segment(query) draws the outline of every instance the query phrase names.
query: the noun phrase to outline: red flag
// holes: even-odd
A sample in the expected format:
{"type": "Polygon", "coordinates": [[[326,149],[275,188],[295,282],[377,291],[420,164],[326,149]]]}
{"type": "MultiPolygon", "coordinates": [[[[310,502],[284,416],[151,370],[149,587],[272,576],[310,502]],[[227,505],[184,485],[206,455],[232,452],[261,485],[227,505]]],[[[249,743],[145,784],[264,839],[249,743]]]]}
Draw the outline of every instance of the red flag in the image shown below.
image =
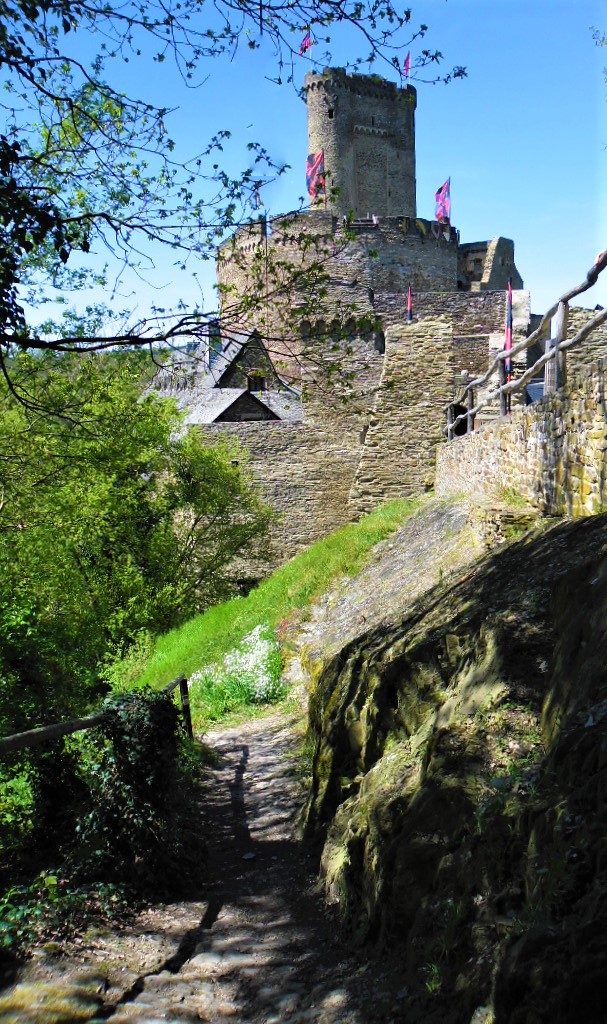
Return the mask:
{"type": "Polygon", "coordinates": [[[435,192],[436,207],[435,215],[437,222],[450,225],[451,208],[450,189],[450,178],[435,192]]]}
{"type": "Polygon", "coordinates": [[[411,61],[410,52],[408,52],[404,62],[403,68],[405,80],[408,81],[410,73],[411,61]]]}
{"type": "Polygon", "coordinates": [[[408,286],[407,297],[407,321],[410,322],[412,321],[412,292],[410,282],[408,286]]]}
{"type": "Polygon", "coordinates": [[[312,47],[312,42],[309,30],[304,37],[302,41],[300,46],[299,55],[302,56],[312,47]]]}
{"type": "Polygon", "coordinates": [[[325,194],[324,149],[316,153],[309,154],[306,166],[306,184],[308,193],[312,198],[325,194]]]}

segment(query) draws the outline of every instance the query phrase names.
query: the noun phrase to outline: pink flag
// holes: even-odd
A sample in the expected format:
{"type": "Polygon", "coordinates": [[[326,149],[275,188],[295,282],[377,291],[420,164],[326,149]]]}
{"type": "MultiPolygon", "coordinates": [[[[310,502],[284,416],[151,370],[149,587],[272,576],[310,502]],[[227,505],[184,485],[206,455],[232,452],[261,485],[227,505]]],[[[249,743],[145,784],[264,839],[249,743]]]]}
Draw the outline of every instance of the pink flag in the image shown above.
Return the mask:
{"type": "Polygon", "coordinates": [[[300,46],[299,55],[302,56],[311,48],[312,44],[311,36],[308,30],[302,41],[300,46]]]}
{"type": "Polygon", "coordinates": [[[403,65],[404,77],[408,82],[410,74],[411,62],[410,52],[408,52],[403,65]]]}
{"type": "Polygon", "coordinates": [[[306,183],[308,192],[311,197],[315,198],[320,195],[325,195],[325,179],[324,156],[324,150],[308,155],[306,166],[306,183]]]}
{"type": "Polygon", "coordinates": [[[436,206],[435,217],[439,223],[450,225],[451,208],[450,189],[450,177],[435,193],[436,206]]]}

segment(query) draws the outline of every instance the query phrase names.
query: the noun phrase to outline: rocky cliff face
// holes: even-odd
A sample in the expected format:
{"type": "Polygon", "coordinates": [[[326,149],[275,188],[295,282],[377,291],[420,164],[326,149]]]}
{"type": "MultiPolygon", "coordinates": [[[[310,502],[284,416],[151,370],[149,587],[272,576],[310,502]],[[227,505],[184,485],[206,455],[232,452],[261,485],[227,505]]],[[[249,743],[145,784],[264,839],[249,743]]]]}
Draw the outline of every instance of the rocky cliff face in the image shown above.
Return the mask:
{"type": "MultiPolygon", "coordinates": [[[[538,522],[536,529],[479,555],[488,520],[499,530],[499,517],[488,514],[461,516],[462,506],[430,505],[417,515],[367,571],[368,621],[361,621],[360,596],[354,601],[345,590],[330,602],[306,642],[314,683],[310,706],[310,737],[314,751],[313,778],[305,821],[306,835],[319,845],[321,870],[329,900],[338,904],[345,928],[359,938],[401,947],[408,994],[403,1020],[441,1023],[605,1020],[601,980],[607,972],[607,675],[607,516],[562,523],[538,522]],[[379,613],[376,593],[382,579],[401,573],[394,614],[379,613]],[[424,548],[425,556],[397,566],[394,551],[424,548]],[[346,624],[348,606],[357,626],[346,624]]],[[[502,520],[501,539],[530,525],[524,517],[518,525],[502,520]]]]}

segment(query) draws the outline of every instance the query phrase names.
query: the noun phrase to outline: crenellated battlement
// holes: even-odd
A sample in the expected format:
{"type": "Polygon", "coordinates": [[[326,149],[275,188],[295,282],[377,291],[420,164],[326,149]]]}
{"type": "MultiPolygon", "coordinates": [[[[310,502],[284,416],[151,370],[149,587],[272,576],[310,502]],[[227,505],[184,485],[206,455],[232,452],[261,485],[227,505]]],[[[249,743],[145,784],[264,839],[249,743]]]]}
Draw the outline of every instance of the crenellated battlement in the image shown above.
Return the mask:
{"type": "Polygon", "coordinates": [[[322,73],[308,72],[305,77],[305,87],[306,93],[316,90],[326,91],[328,89],[341,90],[363,98],[382,101],[388,98],[395,102],[401,102],[416,106],[417,100],[417,90],[410,84],[403,88],[395,83],[374,75],[349,74],[345,70],[338,68],[325,68],[322,73]]]}

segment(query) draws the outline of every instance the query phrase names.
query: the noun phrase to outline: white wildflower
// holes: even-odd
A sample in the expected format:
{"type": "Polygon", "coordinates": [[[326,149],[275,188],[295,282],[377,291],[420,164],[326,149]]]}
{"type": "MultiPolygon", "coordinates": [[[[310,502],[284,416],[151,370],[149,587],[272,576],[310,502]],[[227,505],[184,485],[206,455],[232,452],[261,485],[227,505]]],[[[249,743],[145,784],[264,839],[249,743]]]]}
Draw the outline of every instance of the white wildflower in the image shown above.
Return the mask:
{"type": "Polygon", "coordinates": [[[238,646],[226,654],[221,662],[212,664],[192,674],[190,684],[202,683],[213,686],[240,690],[244,699],[254,703],[270,703],[280,698],[283,693],[281,678],[281,662],[280,649],[274,633],[268,626],[259,625],[250,633],[245,636],[238,646]]]}

